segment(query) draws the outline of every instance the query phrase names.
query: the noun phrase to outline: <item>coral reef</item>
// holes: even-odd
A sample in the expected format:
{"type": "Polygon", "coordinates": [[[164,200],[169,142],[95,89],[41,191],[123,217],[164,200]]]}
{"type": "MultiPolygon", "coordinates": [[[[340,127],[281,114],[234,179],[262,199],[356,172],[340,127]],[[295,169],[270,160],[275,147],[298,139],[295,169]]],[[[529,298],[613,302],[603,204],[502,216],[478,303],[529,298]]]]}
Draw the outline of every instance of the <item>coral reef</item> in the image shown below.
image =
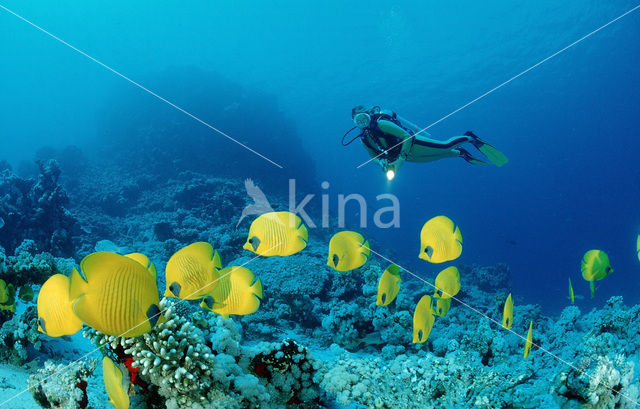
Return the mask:
{"type": "Polygon", "coordinates": [[[51,275],[59,273],[69,275],[75,263],[73,259],[67,258],[55,257],[51,254],[47,252],[38,252],[36,241],[25,239],[15,250],[15,254],[12,256],[5,255],[0,246],[0,263],[3,267],[0,271],[2,278],[16,286],[21,286],[25,284],[42,284],[51,275]]]}
{"type": "Polygon", "coordinates": [[[321,367],[321,363],[313,357],[308,349],[289,339],[279,343],[265,343],[258,345],[257,350],[262,352],[255,353],[251,359],[250,369],[257,376],[267,380],[267,387],[271,397],[277,402],[283,402],[311,407],[316,405],[319,399],[319,387],[314,381],[315,374],[321,367]]]}
{"type": "Polygon", "coordinates": [[[288,401],[304,404],[312,404],[320,394],[312,379],[317,364],[306,349],[288,340],[279,345],[261,344],[256,351],[240,346],[240,326],[233,321],[201,311],[194,312],[187,303],[176,303],[163,298],[161,305],[167,321],[141,337],[133,338],[123,338],[103,335],[94,330],[88,329],[83,332],[92,342],[118,357],[121,363],[131,360],[130,368],[132,380],[139,377],[137,394],[147,394],[146,402],[152,406],[172,408],[273,408],[284,407],[288,401]]]}
{"type": "Polygon", "coordinates": [[[95,360],[85,360],[75,363],[71,366],[61,364],[57,365],[52,360],[48,360],[44,363],[44,367],[40,369],[34,374],[30,376],[27,382],[27,387],[36,402],[43,408],[79,409],[88,407],[87,385],[90,374],[96,369],[97,363],[95,360]]]}
{"type": "Polygon", "coordinates": [[[30,347],[36,350],[41,350],[41,341],[39,332],[37,330],[37,318],[36,307],[33,305],[28,305],[24,311],[15,313],[0,312],[0,361],[5,361],[17,366],[21,365],[28,360],[28,348],[30,347]],[[2,322],[3,316],[6,321],[2,322]]]}
{"type": "Polygon", "coordinates": [[[606,356],[598,356],[594,359],[585,358],[577,369],[572,369],[566,372],[562,372],[555,378],[553,387],[556,394],[570,401],[576,401],[581,404],[585,404],[588,408],[595,407],[605,409],[637,407],[633,401],[637,401],[640,396],[637,384],[632,384],[634,372],[634,363],[626,361],[624,355],[618,355],[611,359],[606,356]]]}
{"type": "MultiPolygon", "coordinates": [[[[132,406],[152,408],[324,408],[332,400],[374,408],[449,407],[554,408],[625,408],[638,398],[638,381],[633,379],[635,365],[640,359],[640,306],[626,307],[621,297],[613,297],[601,308],[584,313],[576,306],[567,306],[556,320],[543,315],[540,305],[525,304],[515,295],[513,332],[525,334],[530,319],[534,321],[534,342],[572,365],[566,365],[534,346],[530,358],[522,359],[523,340],[454,301],[447,316],[437,318],[428,342],[419,345],[411,344],[412,312],[418,298],[434,289],[403,273],[400,294],[390,306],[380,307],[375,304],[378,279],[388,265],[373,257],[364,267],[348,273],[337,273],[326,266],[326,237],[313,229],[307,249],[284,260],[280,258],[256,258],[242,250],[250,218],[235,227],[243,207],[252,201],[245,194],[242,180],[213,176],[206,166],[198,173],[189,171],[173,172],[167,179],[143,168],[138,173],[111,165],[97,166],[92,162],[72,181],[70,206],[77,218],[74,240],[76,260],[95,250],[147,253],[158,267],[161,292],[163,264],[176,250],[194,241],[207,241],[220,251],[225,265],[239,265],[251,261],[250,267],[261,279],[266,293],[257,313],[227,320],[197,308],[196,303],[161,300],[167,321],[140,338],[108,337],[86,328],[84,335],[127,369],[132,391],[132,406]]],[[[49,220],[39,232],[26,230],[18,241],[2,242],[8,252],[0,251],[0,277],[18,287],[28,282],[38,284],[57,271],[67,275],[75,261],[56,257],[49,220]]],[[[460,266],[462,289],[457,297],[500,323],[503,303],[510,289],[511,272],[506,264],[491,266],[460,266]]],[[[0,179],[0,211],[34,203],[50,214],[63,214],[51,209],[65,197],[58,184],[54,162],[41,162],[39,182],[17,178],[5,168],[0,179]],[[28,195],[50,200],[23,202],[16,199],[21,186],[28,195]]],[[[0,312],[0,359],[19,365],[31,357],[28,348],[40,349],[33,305],[23,304],[17,315],[0,312]]],[[[36,388],[40,401],[77,407],[76,374],[59,385],[36,388]],[[54,399],[48,389],[69,390],[68,404],[54,399]]],[[[281,200],[268,197],[275,210],[287,208],[281,200]]],[[[41,373],[53,370],[50,362],[41,373]]],[[[41,374],[30,383],[35,388],[41,374]]]]}
{"type": "Polygon", "coordinates": [[[68,256],[73,255],[74,249],[72,238],[76,221],[75,217],[67,209],[69,202],[69,198],[65,190],[58,182],[60,175],[60,168],[55,160],[38,160],[39,174],[37,180],[20,178],[7,169],[0,172],[0,217],[4,223],[0,237],[0,244],[11,253],[26,238],[34,240],[38,249],[50,252],[55,255],[61,255],[68,256]]]}

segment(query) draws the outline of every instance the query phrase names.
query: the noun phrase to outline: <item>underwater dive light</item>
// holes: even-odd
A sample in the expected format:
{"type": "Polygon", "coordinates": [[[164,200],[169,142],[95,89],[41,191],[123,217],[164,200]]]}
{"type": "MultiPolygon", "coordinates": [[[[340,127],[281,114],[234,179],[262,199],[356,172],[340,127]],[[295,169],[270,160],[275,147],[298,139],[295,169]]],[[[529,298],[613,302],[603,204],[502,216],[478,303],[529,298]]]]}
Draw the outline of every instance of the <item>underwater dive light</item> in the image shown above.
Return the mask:
{"type": "Polygon", "coordinates": [[[393,180],[395,176],[395,174],[394,170],[391,169],[386,172],[386,176],[389,181],[393,180]]]}

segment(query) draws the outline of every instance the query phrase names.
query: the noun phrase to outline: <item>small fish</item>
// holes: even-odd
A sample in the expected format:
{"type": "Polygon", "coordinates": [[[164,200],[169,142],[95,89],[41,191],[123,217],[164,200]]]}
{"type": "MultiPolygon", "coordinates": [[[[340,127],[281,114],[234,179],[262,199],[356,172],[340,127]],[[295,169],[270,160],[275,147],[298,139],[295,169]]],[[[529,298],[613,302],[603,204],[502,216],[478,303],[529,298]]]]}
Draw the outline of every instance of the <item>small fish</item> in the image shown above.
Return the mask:
{"type": "Polygon", "coordinates": [[[269,212],[261,215],[253,221],[250,227],[247,240],[243,248],[261,256],[269,257],[272,256],[290,256],[302,250],[306,247],[308,240],[308,231],[301,218],[293,213],[285,211],[278,212],[269,212]]]}
{"type": "Polygon", "coordinates": [[[640,233],[637,238],[637,242],[636,244],[637,250],[637,254],[639,261],[640,259],[640,233]]]}
{"type": "MultiPolygon", "coordinates": [[[[48,279],[42,286],[37,299],[38,331],[52,337],[58,337],[77,333],[81,328],[83,324],[73,311],[73,300],[71,300],[69,292],[70,288],[70,281],[68,277],[62,274],[55,274],[48,279]]],[[[76,270],[74,269],[75,274],[78,274],[76,270]]]]}
{"type": "Polygon", "coordinates": [[[435,279],[435,289],[434,298],[448,298],[455,297],[460,290],[460,273],[456,266],[450,266],[440,272],[435,279]]]}
{"type": "Polygon", "coordinates": [[[0,279],[0,311],[6,311],[15,312],[15,289],[12,283],[6,283],[4,280],[0,279]]]}
{"type": "Polygon", "coordinates": [[[433,314],[440,317],[444,317],[448,312],[450,308],[452,299],[450,298],[434,298],[437,300],[436,303],[435,309],[433,310],[433,314]]]}
{"type": "Polygon", "coordinates": [[[527,358],[529,356],[532,346],[532,328],[533,322],[531,319],[528,332],[526,339],[523,355],[524,358],[527,358]]]}
{"type": "Polygon", "coordinates": [[[260,279],[256,280],[254,274],[247,268],[240,266],[232,266],[221,270],[219,284],[210,292],[205,295],[200,305],[202,307],[223,316],[225,319],[232,315],[246,315],[255,312],[259,307],[263,292],[262,285],[260,279]]]}
{"type": "Polygon", "coordinates": [[[109,398],[109,402],[117,409],[128,409],[130,405],[128,390],[128,385],[125,385],[122,371],[110,358],[105,356],[102,361],[103,373],[103,377],[106,391],[109,398]]]}
{"type": "Polygon", "coordinates": [[[514,306],[511,293],[510,292],[504,304],[503,313],[502,326],[506,329],[511,329],[513,322],[513,306],[514,306]]]}
{"type": "Polygon", "coordinates": [[[133,258],[109,252],[97,252],[88,255],[81,262],[80,267],[87,281],[75,269],[72,273],[70,287],[70,298],[73,302],[73,310],[80,320],[89,326],[105,334],[114,336],[133,337],[141,335],[151,330],[157,324],[165,321],[159,308],[159,298],[155,275],[133,258]]]}
{"type": "Polygon", "coordinates": [[[582,275],[585,280],[590,282],[591,296],[593,298],[595,294],[595,288],[594,281],[603,279],[613,272],[608,256],[604,251],[598,250],[589,250],[584,254],[581,264],[582,275]]]}
{"type": "Polygon", "coordinates": [[[22,301],[29,302],[33,300],[34,296],[34,292],[30,285],[25,285],[21,287],[18,294],[18,298],[22,300],[22,301]]]}
{"type": "Polygon", "coordinates": [[[575,297],[574,290],[572,286],[571,280],[569,277],[569,299],[571,302],[571,304],[574,304],[575,302],[575,297]]]}
{"type": "Polygon", "coordinates": [[[166,268],[166,288],[164,296],[188,300],[200,299],[205,294],[211,291],[218,285],[219,269],[222,267],[221,258],[218,252],[213,250],[213,247],[209,243],[203,242],[197,242],[184,247],[173,254],[167,263],[166,268]]]}
{"type": "Polygon", "coordinates": [[[452,220],[445,216],[440,215],[431,219],[424,224],[420,233],[421,243],[419,258],[434,263],[440,263],[456,259],[461,255],[462,249],[462,236],[459,228],[455,226],[452,220]]]}
{"type": "Polygon", "coordinates": [[[377,294],[376,305],[381,306],[385,306],[391,304],[395,299],[400,289],[401,278],[399,273],[400,269],[398,265],[392,264],[384,271],[379,281],[377,294]]]}
{"type": "Polygon", "coordinates": [[[9,289],[8,285],[4,280],[0,279],[0,304],[3,304],[9,301],[9,289]]]}
{"type": "Polygon", "coordinates": [[[365,264],[369,258],[370,254],[369,242],[359,233],[352,231],[342,231],[337,233],[330,239],[327,265],[339,272],[350,271],[359,268],[365,264]]]}
{"type": "Polygon", "coordinates": [[[416,306],[413,317],[413,343],[423,343],[427,341],[433,326],[435,319],[433,314],[431,297],[428,295],[424,295],[419,301],[416,306]]]}

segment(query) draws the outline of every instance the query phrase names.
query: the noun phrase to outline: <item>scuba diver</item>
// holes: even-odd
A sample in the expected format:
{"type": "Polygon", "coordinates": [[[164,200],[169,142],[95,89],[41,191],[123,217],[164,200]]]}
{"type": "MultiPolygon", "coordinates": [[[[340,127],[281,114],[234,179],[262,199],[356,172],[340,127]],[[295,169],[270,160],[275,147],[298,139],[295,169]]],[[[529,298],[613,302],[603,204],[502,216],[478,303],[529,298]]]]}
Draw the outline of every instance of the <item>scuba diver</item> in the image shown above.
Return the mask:
{"type": "Polygon", "coordinates": [[[478,138],[473,132],[468,131],[462,136],[456,136],[444,141],[431,139],[429,134],[421,131],[416,125],[399,116],[394,111],[382,110],[378,105],[368,109],[362,106],[357,106],[352,109],[352,119],[356,125],[343,136],[342,145],[347,146],[359,138],[375,163],[381,166],[388,179],[392,180],[400,167],[405,161],[414,162],[429,162],[445,158],[460,157],[470,163],[475,164],[487,164],[487,162],[475,157],[460,145],[468,142],[481,152],[492,163],[497,166],[503,166],[509,160],[499,150],[478,138]],[[361,133],[345,144],[345,137],[356,128],[360,129],[361,133]]]}

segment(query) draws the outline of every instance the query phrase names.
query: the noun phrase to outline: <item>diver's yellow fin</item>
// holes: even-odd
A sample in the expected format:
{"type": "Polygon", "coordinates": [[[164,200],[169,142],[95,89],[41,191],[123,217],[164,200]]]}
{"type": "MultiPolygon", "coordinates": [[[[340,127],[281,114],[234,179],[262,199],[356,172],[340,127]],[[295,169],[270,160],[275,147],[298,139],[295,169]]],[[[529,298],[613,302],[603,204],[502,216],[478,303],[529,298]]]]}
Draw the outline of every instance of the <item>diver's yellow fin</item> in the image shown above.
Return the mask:
{"type": "Polygon", "coordinates": [[[71,275],[70,280],[69,296],[70,300],[76,300],[86,292],[87,283],[77,270],[74,267],[71,275]]]}
{"type": "Polygon", "coordinates": [[[478,150],[484,154],[493,164],[499,167],[503,166],[508,162],[508,158],[501,152],[490,144],[480,141],[477,146],[478,150]]]}

